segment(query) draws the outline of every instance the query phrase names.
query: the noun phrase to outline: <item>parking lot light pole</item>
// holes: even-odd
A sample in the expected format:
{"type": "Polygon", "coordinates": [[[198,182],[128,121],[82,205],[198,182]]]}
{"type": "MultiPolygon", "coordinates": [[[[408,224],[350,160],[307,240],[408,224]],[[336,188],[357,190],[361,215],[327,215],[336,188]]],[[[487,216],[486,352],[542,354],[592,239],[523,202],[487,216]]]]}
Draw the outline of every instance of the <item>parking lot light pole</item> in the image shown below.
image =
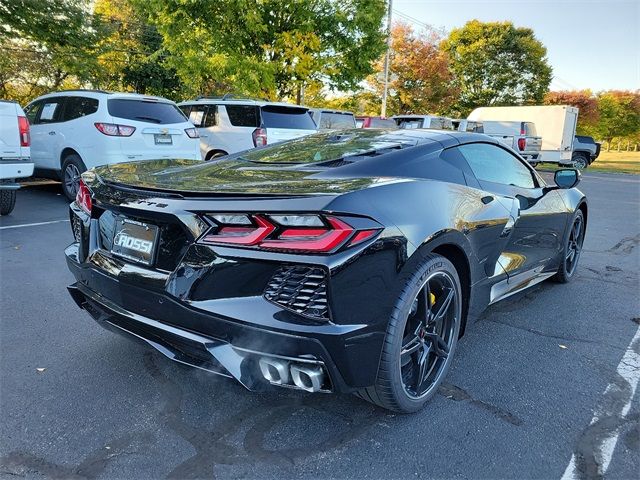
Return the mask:
{"type": "Polygon", "coordinates": [[[387,28],[387,47],[385,56],[384,67],[384,84],[382,101],[381,112],[381,117],[386,117],[387,102],[388,92],[389,68],[390,59],[391,39],[391,30],[392,10],[392,6],[393,0],[389,0],[388,5],[387,28]]]}

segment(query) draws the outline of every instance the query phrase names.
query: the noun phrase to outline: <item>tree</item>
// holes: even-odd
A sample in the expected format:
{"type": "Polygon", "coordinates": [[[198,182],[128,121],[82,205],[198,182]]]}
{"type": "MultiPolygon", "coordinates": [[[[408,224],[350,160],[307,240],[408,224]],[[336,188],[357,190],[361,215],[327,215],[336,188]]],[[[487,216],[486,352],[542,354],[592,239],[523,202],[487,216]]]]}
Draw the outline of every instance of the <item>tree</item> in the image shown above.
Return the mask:
{"type": "Polygon", "coordinates": [[[544,105],[567,105],[579,108],[578,125],[578,133],[583,134],[589,134],[597,124],[599,119],[598,100],[596,96],[589,90],[583,90],[579,91],[559,91],[549,92],[544,96],[544,105]]]}
{"type": "Polygon", "coordinates": [[[331,88],[352,89],[372,71],[371,62],[384,51],[384,35],[381,25],[385,10],[385,0],[265,0],[258,2],[246,0],[194,0],[187,2],[180,0],[133,0],[144,7],[164,38],[164,44],[171,55],[168,60],[193,93],[210,93],[230,91],[267,97],[298,98],[305,85],[321,79],[331,88]]]}
{"type": "Polygon", "coordinates": [[[177,99],[181,88],[181,84],[174,69],[166,64],[168,52],[163,48],[163,39],[154,25],[147,22],[147,14],[129,0],[97,0],[95,4],[95,12],[104,27],[104,35],[98,44],[100,69],[92,82],[102,88],[118,90],[133,90],[139,93],[153,94],[177,99]]]}
{"type": "MultiPolygon", "coordinates": [[[[389,114],[432,113],[445,113],[457,98],[457,91],[453,85],[453,78],[448,66],[448,55],[437,47],[442,38],[435,31],[428,34],[416,34],[410,25],[403,23],[396,23],[391,30],[390,80],[389,85],[388,108],[389,114]]],[[[368,82],[381,97],[383,89],[382,75],[384,70],[384,56],[375,63],[378,75],[370,76],[368,82]]]]}
{"type": "Polygon", "coordinates": [[[0,42],[2,46],[3,57],[0,63],[1,93],[24,103],[35,95],[69,86],[77,87],[88,82],[96,69],[95,54],[95,44],[101,33],[101,26],[89,12],[89,0],[15,0],[0,3],[0,42]],[[10,71],[17,65],[18,71],[10,71]]]}
{"type": "Polygon", "coordinates": [[[474,19],[461,28],[452,30],[448,38],[442,42],[441,47],[449,56],[451,69],[454,75],[456,84],[460,91],[460,98],[456,106],[458,114],[466,115],[474,107],[497,105],[515,105],[541,103],[552,79],[552,71],[546,56],[546,49],[529,28],[517,28],[510,22],[482,22],[474,19]]]}
{"type": "Polygon", "coordinates": [[[611,91],[603,92],[598,95],[598,99],[599,121],[595,131],[596,136],[610,143],[614,137],[625,137],[637,134],[640,130],[640,90],[634,92],[630,91],[611,91]]]}

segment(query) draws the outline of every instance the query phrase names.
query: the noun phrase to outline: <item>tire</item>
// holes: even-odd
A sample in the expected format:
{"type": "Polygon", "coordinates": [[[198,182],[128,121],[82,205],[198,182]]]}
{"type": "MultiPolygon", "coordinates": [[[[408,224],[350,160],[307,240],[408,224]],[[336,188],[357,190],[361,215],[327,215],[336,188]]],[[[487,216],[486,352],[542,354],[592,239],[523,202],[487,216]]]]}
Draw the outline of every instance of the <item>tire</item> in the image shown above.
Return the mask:
{"type": "Polygon", "coordinates": [[[589,161],[587,157],[582,153],[577,153],[572,156],[572,158],[573,164],[575,168],[582,170],[587,168],[589,165],[589,161]]]}
{"type": "Polygon", "coordinates": [[[383,408],[402,413],[412,413],[420,410],[437,391],[448,370],[455,352],[462,319],[462,301],[460,281],[456,270],[452,263],[442,256],[430,254],[406,283],[397,301],[388,324],[376,381],[373,386],[359,390],[356,395],[383,408]]]}
{"type": "Polygon", "coordinates": [[[206,161],[210,161],[223,156],[227,155],[227,153],[220,151],[216,151],[214,152],[210,152],[207,156],[205,160],[206,161]]]}
{"type": "Polygon", "coordinates": [[[561,263],[557,272],[552,278],[559,283],[568,283],[573,277],[577,268],[583,244],[586,226],[582,210],[577,209],[572,218],[571,226],[566,236],[565,242],[561,259],[561,263]],[[579,230],[576,232],[576,227],[579,230]]]}
{"type": "Polygon", "coordinates": [[[79,155],[75,154],[69,154],[63,161],[61,174],[62,188],[63,192],[67,198],[71,201],[75,200],[78,188],[80,177],[87,169],[79,155]]]}
{"type": "Polygon", "coordinates": [[[13,210],[16,202],[17,190],[8,190],[2,189],[0,192],[0,215],[9,215],[13,210]]]}

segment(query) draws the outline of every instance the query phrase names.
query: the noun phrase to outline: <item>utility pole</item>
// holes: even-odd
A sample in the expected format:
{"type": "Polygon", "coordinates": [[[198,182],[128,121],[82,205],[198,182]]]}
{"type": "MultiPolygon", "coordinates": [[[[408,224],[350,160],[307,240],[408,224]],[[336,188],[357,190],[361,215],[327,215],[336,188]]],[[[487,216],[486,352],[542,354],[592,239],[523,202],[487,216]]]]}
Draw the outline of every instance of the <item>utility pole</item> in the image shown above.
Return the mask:
{"type": "Polygon", "coordinates": [[[381,114],[382,117],[386,117],[387,103],[388,92],[389,70],[390,57],[391,43],[391,32],[392,10],[392,6],[393,0],[388,0],[387,32],[387,46],[384,64],[384,85],[382,101],[381,114]]]}

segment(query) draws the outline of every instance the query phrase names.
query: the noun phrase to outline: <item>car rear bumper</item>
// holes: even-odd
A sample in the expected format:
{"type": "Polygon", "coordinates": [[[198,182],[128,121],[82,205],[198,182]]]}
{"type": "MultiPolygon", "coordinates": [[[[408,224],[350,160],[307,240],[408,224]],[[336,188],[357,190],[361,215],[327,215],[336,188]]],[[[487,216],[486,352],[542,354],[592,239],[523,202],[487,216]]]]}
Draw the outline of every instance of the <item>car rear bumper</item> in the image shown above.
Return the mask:
{"type": "Polygon", "coordinates": [[[23,161],[7,159],[3,159],[0,162],[0,180],[22,178],[33,176],[34,167],[34,163],[29,161],[23,161]]]}
{"type": "MultiPolygon", "coordinates": [[[[241,304],[223,313],[206,310],[206,306],[182,301],[164,292],[140,286],[140,282],[125,284],[121,279],[105,273],[88,262],[78,262],[78,243],[74,243],[65,250],[67,265],[78,281],[69,287],[69,292],[79,307],[85,309],[102,327],[142,340],[172,360],[224,376],[234,378],[249,390],[258,391],[272,388],[276,385],[297,388],[289,374],[285,385],[268,381],[262,372],[261,362],[283,366],[289,373],[294,367],[322,373],[323,380],[312,391],[350,392],[374,382],[384,334],[370,331],[366,325],[343,325],[325,324],[291,325],[290,329],[265,327],[257,317],[269,316],[279,318],[277,307],[256,301],[257,308],[248,309],[241,304]],[[135,309],[126,307],[132,304],[132,298],[135,302],[135,309]]],[[[131,271],[122,275],[131,277],[131,271]]]]}

